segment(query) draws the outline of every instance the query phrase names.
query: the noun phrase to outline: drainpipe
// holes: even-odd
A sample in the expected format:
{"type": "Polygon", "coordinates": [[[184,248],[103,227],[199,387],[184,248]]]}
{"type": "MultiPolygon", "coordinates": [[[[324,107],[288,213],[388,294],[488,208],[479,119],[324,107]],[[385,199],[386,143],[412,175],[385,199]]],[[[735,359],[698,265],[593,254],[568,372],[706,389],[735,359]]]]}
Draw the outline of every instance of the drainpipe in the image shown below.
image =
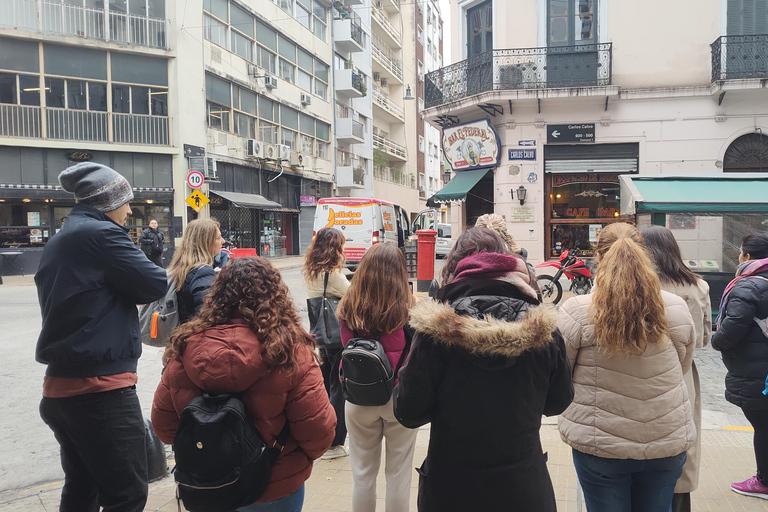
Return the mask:
{"type": "Polygon", "coordinates": [[[334,8],[331,7],[331,25],[330,30],[332,55],[330,67],[331,71],[332,96],[333,100],[332,116],[332,130],[333,138],[330,150],[332,151],[333,181],[332,197],[338,197],[338,189],[336,185],[337,181],[337,129],[335,121],[335,115],[337,102],[335,86],[335,62],[336,54],[335,49],[334,24],[334,8]]]}

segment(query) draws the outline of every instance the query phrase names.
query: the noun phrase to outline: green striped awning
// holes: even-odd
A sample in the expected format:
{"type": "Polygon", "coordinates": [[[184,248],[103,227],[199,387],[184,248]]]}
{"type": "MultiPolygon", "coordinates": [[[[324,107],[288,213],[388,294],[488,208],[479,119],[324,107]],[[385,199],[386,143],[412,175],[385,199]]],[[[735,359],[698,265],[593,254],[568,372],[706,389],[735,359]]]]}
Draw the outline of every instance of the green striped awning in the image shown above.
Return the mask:
{"type": "Polygon", "coordinates": [[[485,168],[474,170],[457,172],[449,182],[431,198],[437,203],[447,203],[453,201],[457,201],[462,202],[466,200],[468,192],[493,168],[485,168]]]}

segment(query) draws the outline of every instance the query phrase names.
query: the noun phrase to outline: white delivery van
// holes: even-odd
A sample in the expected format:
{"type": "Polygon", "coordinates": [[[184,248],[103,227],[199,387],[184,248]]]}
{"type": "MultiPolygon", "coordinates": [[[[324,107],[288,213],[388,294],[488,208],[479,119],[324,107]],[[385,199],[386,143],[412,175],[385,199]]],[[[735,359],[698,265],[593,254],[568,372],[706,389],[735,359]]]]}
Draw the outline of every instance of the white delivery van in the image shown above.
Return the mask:
{"type": "Polygon", "coordinates": [[[402,248],[410,235],[409,218],[407,212],[400,206],[390,202],[372,198],[340,197],[341,198],[319,198],[315,214],[313,235],[324,227],[331,227],[341,230],[346,237],[345,254],[347,267],[353,271],[368,248],[377,243],[392,243],[402,248]]]}

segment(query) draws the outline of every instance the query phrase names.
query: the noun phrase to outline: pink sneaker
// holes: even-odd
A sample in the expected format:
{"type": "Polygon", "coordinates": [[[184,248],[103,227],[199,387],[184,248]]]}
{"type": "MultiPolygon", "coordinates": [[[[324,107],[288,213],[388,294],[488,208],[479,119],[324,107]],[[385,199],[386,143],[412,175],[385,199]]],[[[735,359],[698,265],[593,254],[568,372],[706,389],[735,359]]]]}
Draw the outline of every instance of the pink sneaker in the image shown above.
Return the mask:
{"type": "Polygon", "coordinates": [[[755,497],[763,499],[768,499],[768,487],[762,484],[755,475],[743,482],[731,484],[731,489],[735,492],[743,495],[755,497]]]}

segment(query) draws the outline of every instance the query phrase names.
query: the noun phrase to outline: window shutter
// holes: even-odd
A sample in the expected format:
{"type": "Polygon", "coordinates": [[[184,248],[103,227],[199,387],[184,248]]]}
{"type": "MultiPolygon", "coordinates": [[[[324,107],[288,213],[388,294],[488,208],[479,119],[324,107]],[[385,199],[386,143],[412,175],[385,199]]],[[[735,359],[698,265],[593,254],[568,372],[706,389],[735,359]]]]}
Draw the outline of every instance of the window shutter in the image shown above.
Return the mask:
{"type": "Polygon", "coordinates": [[[755,0],[755,34],[768,34],[768,0],[755,0]]]}
{"type": "Polygon", "coordinates": [[[742,0],[728,0],[727,9],[727,35],[739,35],[743,34],[742,13],[742,0]]]}

